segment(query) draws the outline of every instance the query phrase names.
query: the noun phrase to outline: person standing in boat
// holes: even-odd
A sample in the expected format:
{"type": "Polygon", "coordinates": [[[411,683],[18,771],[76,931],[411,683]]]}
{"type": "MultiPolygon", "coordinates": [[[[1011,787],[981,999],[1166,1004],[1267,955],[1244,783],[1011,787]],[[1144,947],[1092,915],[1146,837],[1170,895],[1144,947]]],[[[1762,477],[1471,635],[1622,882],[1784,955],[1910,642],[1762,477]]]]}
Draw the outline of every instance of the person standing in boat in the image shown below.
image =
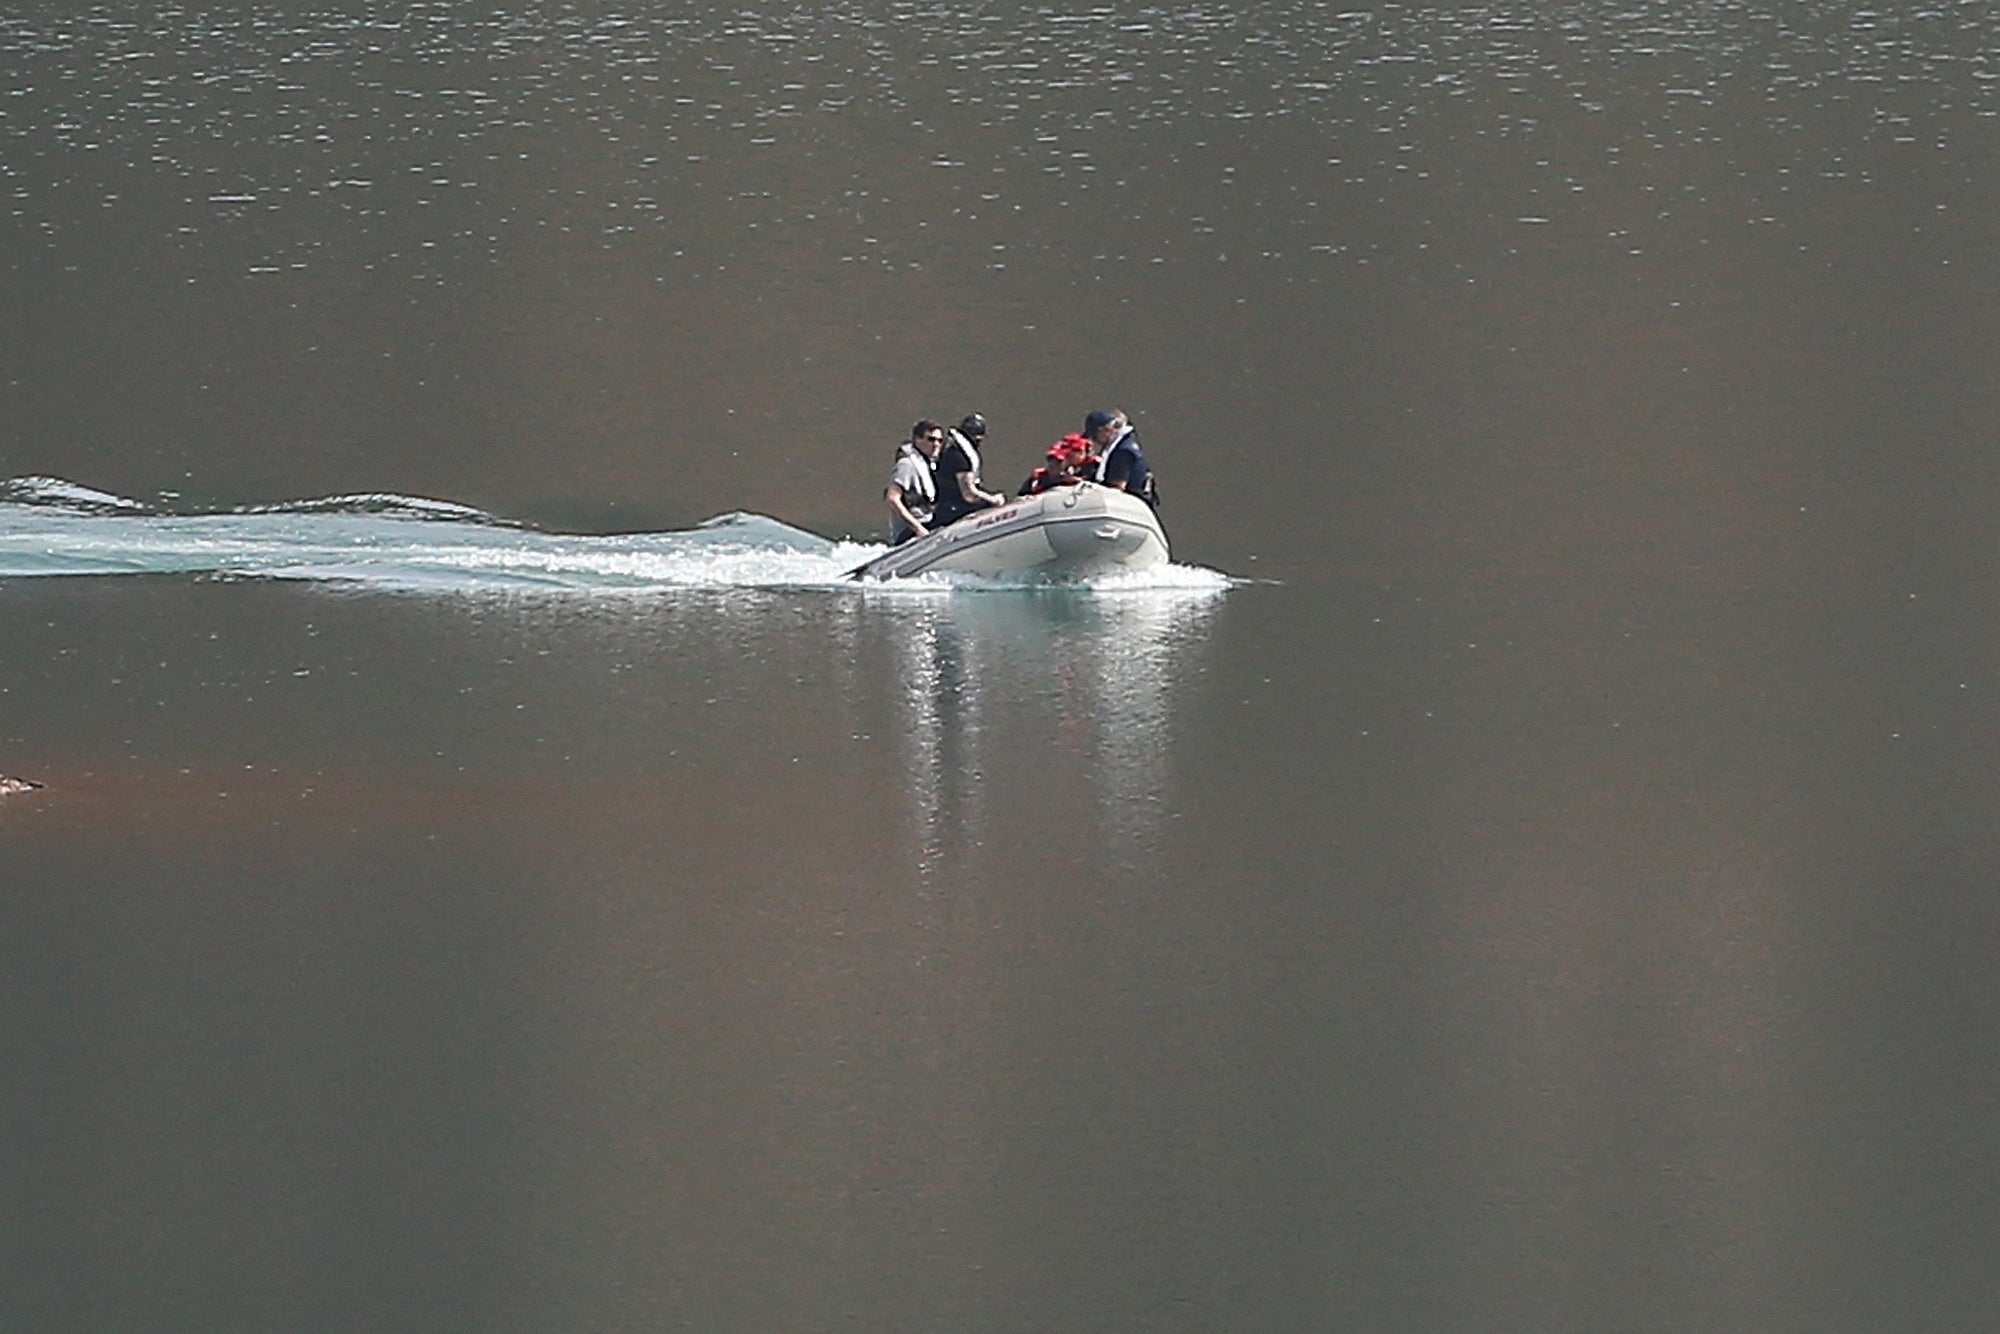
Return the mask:
{"type": "Polygon", "coordinates": [[[933,527],[942,527],[978,510],[1003,505],[1008,498],[984,488],[981,476],[980,446],[987,432],[987,424],[981,414],[966,415],[957,429],[951,431],[937,462],[937,491],[933,527]]]}
{"type": "Polygon", "coordinates": [[[884,500],[893,514],[891,545],[898,545],[929,531],[936,497],[936,461],[944,439],[944,430],[938,422],[922,418],[913,427],[910,440],[899,446],[884,500]]]}
{"type": "Polygon", "coordinates": [[[1101,484],[1135,495],[1157,510],[1158,500],[1152,472],[1128,416],[1123,410],[1100,410],[1090,412],[1085,419],[1083,434],[1097,447],[1100,460],[1095,479],[1101,484]]]}

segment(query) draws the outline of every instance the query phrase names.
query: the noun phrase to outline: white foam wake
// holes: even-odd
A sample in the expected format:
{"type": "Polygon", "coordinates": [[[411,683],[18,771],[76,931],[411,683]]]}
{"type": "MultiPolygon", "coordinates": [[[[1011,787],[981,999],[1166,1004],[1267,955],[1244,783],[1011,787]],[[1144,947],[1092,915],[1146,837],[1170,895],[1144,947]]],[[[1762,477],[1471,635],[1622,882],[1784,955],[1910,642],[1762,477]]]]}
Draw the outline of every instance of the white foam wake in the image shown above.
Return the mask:
{"type": "MultiPolygon", "coordinates": [[[[685,531],[610,535],[557,534],[515,525],[452,502],[382,493],[339,496],[200,513],[176,513],[53,478],[36,477],[0,482],[0,578],[99,575],[182,575],[310,580],[433,592],[526,589],[576,593],[647,592],[677,589],[856,588],[843,576],[882,551],[881,545],[829,539],[760,515],[732,512],[685,531]]],[[[1159,570],[1109,577],[1090,586],[1106,592],[1161,588],[1220,591],[1231,581],[1211,570],[1169,565],[1159,570]]],[[[944,578],[909,581],[905,592],[996,586],[978,581],[944,578]]]]}

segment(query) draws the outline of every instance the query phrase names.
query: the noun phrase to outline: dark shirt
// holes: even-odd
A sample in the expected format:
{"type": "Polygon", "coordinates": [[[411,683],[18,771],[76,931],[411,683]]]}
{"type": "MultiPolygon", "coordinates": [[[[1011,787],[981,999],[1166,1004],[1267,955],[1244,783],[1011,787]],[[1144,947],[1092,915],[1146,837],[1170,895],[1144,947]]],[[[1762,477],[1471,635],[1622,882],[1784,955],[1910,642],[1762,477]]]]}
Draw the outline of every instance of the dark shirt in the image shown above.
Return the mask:
{"type": "Polygon", "coordinates": [[[1120,486],[1130,493],[1151,501],[1151,471],[1135,432],[1129,431],[1113,444],[1106,458],[1101,480],[1107,485],[1120,486]]]}
{"type": "Polygon", "coordinates": [[[954,431],[938,456],[936,466],[937,495],[932,520],[933,528],[947,525],[982,507],[977,501],[968,502],[962,494],[959,478],[973,470],[973,465],[954,431]]]}

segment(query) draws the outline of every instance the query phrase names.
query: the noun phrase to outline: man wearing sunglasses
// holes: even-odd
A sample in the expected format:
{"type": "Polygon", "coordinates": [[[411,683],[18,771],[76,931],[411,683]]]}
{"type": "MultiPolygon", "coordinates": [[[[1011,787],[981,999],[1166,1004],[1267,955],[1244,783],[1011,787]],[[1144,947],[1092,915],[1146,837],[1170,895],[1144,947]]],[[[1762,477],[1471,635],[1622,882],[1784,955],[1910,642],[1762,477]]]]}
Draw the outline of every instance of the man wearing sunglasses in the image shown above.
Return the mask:
{"type": "Polygon", "coordinates": [[[891,543],[896,546],[929,531],[936,494],[936,459],[944,439],[944,431],[940,423],[922,418],[913,427],[910,440],[899,447],[884,498],[893,515],[891,543]]]}

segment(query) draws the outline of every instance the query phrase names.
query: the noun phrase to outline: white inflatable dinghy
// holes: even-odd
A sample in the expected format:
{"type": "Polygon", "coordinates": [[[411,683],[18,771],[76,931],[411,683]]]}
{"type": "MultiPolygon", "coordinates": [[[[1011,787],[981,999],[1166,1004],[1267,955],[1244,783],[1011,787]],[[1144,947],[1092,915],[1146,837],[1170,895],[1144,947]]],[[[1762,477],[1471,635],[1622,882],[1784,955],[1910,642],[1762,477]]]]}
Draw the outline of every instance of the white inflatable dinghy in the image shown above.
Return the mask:
{"type": "Polygon", "coordinates": [[[1121,490],[1085,481],[1014,499],[1004,505],[980,511],[893,548],[848,574],[851,579],[884,580],[937,572],[959,573],[994,579],[1025,577],[1072,580],[1109,572],[1146,569],[1168,562],[1167,539],[1155,513],[1147,503],[1121,490]]]}

